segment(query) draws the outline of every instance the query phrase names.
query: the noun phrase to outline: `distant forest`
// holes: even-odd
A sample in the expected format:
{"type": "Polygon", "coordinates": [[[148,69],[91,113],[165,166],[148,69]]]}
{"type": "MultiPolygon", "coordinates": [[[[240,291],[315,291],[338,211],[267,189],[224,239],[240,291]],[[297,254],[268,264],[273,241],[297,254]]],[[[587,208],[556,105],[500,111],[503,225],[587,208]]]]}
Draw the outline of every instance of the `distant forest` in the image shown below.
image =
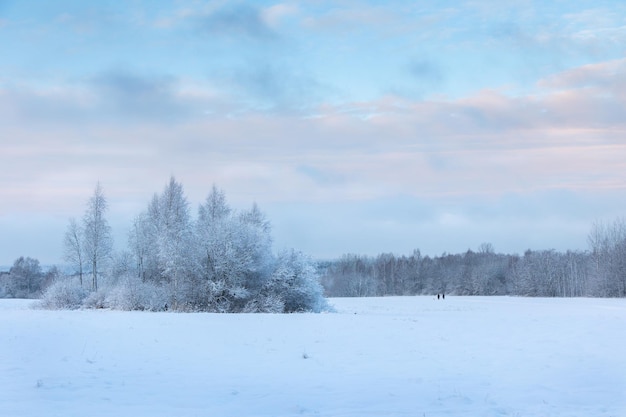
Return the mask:
{"type": "Polygon", "coordinates": [[[373,257],[349,254],[337,260],[318,263],[318,268],[326,296],[333,297],[356,297],[398,295],[420,295],[444,293],[459,295],[506,295],[548,297],[626,297],[626,222],[620,219],[610,224],[595,223],[589,236],[590,249],[586,251],[568,251],[564,253],[553,250],[527,251],[522,255],[495,253],[492,244],[484,244],[476,251],[469,250],[461,254],[444,254],[435,257],[423,256],[418,249],[407,257],[386,253],[373,257]]]}

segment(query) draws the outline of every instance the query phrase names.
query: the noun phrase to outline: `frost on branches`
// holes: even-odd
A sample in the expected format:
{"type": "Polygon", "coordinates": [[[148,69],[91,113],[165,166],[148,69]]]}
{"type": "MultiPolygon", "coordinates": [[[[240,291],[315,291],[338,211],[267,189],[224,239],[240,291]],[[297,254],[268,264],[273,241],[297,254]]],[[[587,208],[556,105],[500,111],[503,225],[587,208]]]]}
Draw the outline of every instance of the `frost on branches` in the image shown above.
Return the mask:
{"type": "Polygon", "coordinates": [[[273,255],[270,223],[255,203],[249,210],[235,211],[228,206],[224,192],[213,186],[194,219],[182,186],[173,176],[160,194],[155,194],[143,212],[137,215],[129,232],[127,251],[115,254],[108,250],[111,246],[109,229],[104,217],[106,202],[100,184],[88,203],[83,228],[71,219],[64,241],[66,258],[75,268],[74,275],[60,278],[44,295],[42,305],[47,308],[76,308],[78,304],[83,307],[160,311],[164,310],[224,312],[320,312],[327,307],[314,263],[303,254],[293,250],[277,255],[273,255]],[[92,219],[98,221],[104,234],[96,235],[92,219]],[[87,285],[84,274],[89,272],[92,277],[91,285],[87,285]],[[98,243],[107,250],[94,251],[98,243]],[[96,197],[101,205],[94,209],[94,201],[96,197]]]}

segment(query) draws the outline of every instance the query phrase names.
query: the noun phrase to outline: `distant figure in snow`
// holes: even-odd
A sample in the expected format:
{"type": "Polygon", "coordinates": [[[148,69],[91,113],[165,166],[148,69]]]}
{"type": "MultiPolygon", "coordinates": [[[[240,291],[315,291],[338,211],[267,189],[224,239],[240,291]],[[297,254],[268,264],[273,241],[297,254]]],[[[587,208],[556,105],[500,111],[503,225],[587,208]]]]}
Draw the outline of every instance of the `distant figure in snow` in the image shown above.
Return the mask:
{"type": "Polygon", "coordinates": [[[440,297],[440,294],[437,294],[437,298],[439,301],[440,297]]]}
{"type": "Polygon", "coordinates": [[[445,299],[445,293],[442,293],[442,298],[445,299]]]}

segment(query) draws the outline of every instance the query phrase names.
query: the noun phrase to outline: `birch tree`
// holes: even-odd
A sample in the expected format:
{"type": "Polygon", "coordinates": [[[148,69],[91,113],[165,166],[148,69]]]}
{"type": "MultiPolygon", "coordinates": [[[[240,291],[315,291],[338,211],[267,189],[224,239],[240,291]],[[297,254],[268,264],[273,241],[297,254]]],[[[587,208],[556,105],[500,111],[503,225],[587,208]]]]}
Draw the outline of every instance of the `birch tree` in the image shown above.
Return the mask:
{"type": "Polygon", "coordinates": [[[103,265],[110,256],[112,252],[113,243],[111,229],[105,216],[108,205],[101,186],[98,182],[92,196],[88,201],[86,211],[83,218],[83,241],[84,245],[85,259],[91,269],[92,283],[92,290],[97,291],[98,287],[98,279],[102,272],[103,265]]]}
{"type": "Polygon", "coordinates": [[[68,226],[64,238],[64,252],[63,254],[64,260],[68,262],[72,267],[76,268],[76,272],[79,277],[81,288],[83,285],[84,256],[83,243],[83,231],[75,218],[70,218],[68,226]]]}

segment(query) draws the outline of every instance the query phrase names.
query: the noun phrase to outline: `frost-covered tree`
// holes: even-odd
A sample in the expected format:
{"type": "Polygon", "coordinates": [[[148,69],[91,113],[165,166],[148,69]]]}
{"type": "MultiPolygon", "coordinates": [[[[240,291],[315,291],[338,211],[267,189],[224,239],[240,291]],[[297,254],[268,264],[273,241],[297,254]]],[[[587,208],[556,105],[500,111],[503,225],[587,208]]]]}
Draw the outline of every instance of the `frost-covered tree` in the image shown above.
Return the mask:
{"type": "Polygon", "coordinates": [[[198,263],[202,277],[209,281],[218,279],[223,273],[224,268],[221,264],[232,250],[229,246],[231,227],[231,209],[227,204],[224,192],[213,185],[212,190],[206,199],[204,203],[199,206],[198,213],[198,218],[196,224],[197,249],[198,263]]]}
{"type": "Polygon", "coordinates": [[[491,244],[487,243],[480,244],[478,253],[470,250],[463,255],[462,264],[462,272],[452,284],[455,293],[461,295],[497,295],[506,293],[506,274],[508,263],[508,259],[495,253],[491,244]]]}
{"type": "Polygon", "coordinates": [[[143,212],[135,217],[128,236],[128,244],[130,252],[134,258],[136,265],[137,276],[144,282],[151,276],[155,274],[156,268],[156,257],[150,254],[156,254],[156,240],[154,236],[155,229],[150,222],[147,212],[143,212]]]}
{"type": "Polygon", "coordinates": [[[209,308],[219,311],[230,311],[243,309],[246,304],[257,296],[271,273],[273,258],[271,250],[270,224],[256,204],[248,211],[236,213],[227,204],[224,192],[214,186],[204,202],[199,208],[196,226],[196,263],[204,290],[204,301],[209,308]]]}
{"type": "Polygon", "coordinates": [[[240,266],[236,260],[236,253],[234,239],[234,228],[232,216],[232,210],[227,203],[224,192],[214,184],[204,203],[199,206],[197,220],[195,226],[196,248],[195,255],[198,274],[200,281],[201,291],[199,303],[204,305],[209,309],[217,311],[227,311],[230,307],[231,294],[242,293],[243,290],[235,292],[235,288],[242,288],[240,266]]]}
{"type": "Polygon", "coordinates": [[[192,270],[191,253],[193,233],[192,232],[189,206],[182,185],[172,176],[160,195],[155,195],[149,205],[146,216],[145,233],[147,249],[152,251],[147,254],[147,262],[154,265],[156,269],[151,277],[153,281],[162,282],[170,284],[172,298],[171,303],[174,308],[182,307],[182,303],[185,297],[184,293],[188,290],[187,285],[189,276],[188,272],[192,270]]]}
{"type": "Polygon", "coordinates": [[[224,191],[220,189],[214,184],[211,191],[204,202],[199,208],[198,222],[211,229],[211,227],[216,226],[227,219],[232,212],[232,210],[227,203],[225,193],[224,191]]]}
{"type": "Polygon", "coordinates": [[[17,298],[30,298],[34,296],[40,291],[44,276],[42,269],[38,260],[28,257],[22,257],[15,260],[13,266],[9,269],[8,279],[9,283],[8,288],[8,295],[17,298]]]}
{"type": "Polygon", "coordinates": [[[245,286],[252,292],[257,292],[263,285],[270,272],[273,260],[272,249],[271,226],[264,213],[263,214],[255,202],[250,210],[242,212],[239,217],[237,227],[237,242],[238,256],[243,267],[244,271],[245,286]]]}
{"type": "Polygon", "coordinates": [[[65,261],[69,263],[76,271],[76,273],[79,277],[80,285],[83,286],[83,279],[84,261],[85,263],[83,246],[84,244],[83,231],[75,218],[70,218],[68,226],[64,238],[63,246],[64,248],[63,256],[65,261]]]}
{"type": "Polygon", "coordinates": [[[302,312],[306,311],[319,312],[326,308],[326,302],[323,295],[323,289],[320,283],[316,269],[312,261],[306,256],[300,252],[292,250],[283,253],[278,257],[275,269],[269,280],[265,285],[267,293],[271,294],[280,299],[283,303],[285,312],[302,312]]]}
{"type": "Polygon", "coordinates": [[[594,224],[588,238],[592,253],[593,263],[594,293],[598,295],[612,297],[626,297],[626,219],[618,219],[608,224],[598,222],[594,224]]]}
{"type": "Polygon", "coordinates": [[[97,291],[98,287],[98,278],[103,272],[103,268],[105,263],[109,258],[112,252],[113,244],[111,229],[105,216],[108,205],[99,181],[92,196],[88,201],[86,210],[83,219],[83,245],[85,256],[85,261],[91,269],[92,283],[92,290],[97,291]]]}
{"type": "Polygon", "coordinates": [[[523,257],[511,257],[507,274],[507,278],[510,283],[510,293],[515,295],[532,296],[566,297],[586,295],[588,254],[578,252],[570,252],[562,253],[552,250],[535,251],[527,250],[523,257]]]}

